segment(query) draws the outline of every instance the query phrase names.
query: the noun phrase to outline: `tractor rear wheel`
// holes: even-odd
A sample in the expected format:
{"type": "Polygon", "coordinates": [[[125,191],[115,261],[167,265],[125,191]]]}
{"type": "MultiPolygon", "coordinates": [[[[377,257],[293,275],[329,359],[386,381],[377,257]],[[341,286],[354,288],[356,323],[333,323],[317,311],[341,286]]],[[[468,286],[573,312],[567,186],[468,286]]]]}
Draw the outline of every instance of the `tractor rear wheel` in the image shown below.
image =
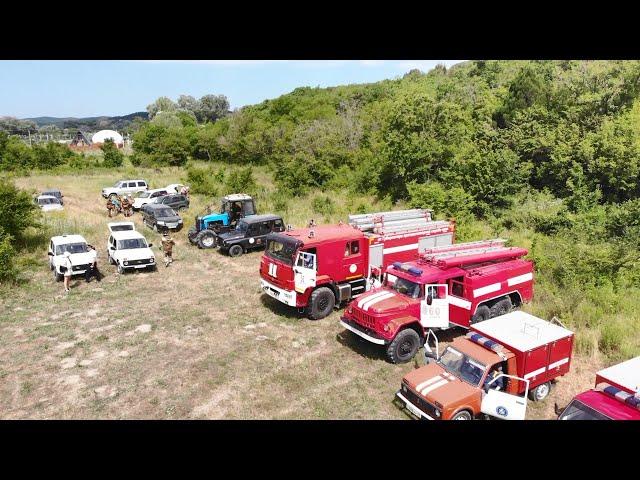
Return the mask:
{"type": "Polygon", "coordinates": [[[207,249],[214,248],[216,244],[216,236],[214,232],[209,230],[204,230],[198,235],[197,240],[199,248],[207,249]]]}
{"type": "Polygon", "coordinates": [[[329,315],[333,310],[335,303],[335,296],[332,290],[326,287],[320,287],[312,292],[307,309],[307,314],[310,319],[315,320],[321,319],[329,315]]]}
{"type": "Polygon", "coordinates": [[[492,306],[490,310],[491,314],[491,318],[492,318],[506,314],[510,312],[512,308],[512,304],[509,297],[505,297],[500,300],[492,306]]]}
{"type": "Polygon", "coordinates": [[[406,328],[400,331],[389,345],[386,352],[388,358],[393,364],[401,363],[405,363],[411,360],[415,355],[420,347],[420,338],[417,332],[411,328],[406,328]]]}
{"type": "Polygon", "coordinates": [[[470,321],[470,325],[487,320],[491,317],[491,310],[485,305],[480,305],[477,309],[476,313],[471,317],[470,321]]]}
{"type": "Polygon", "coordinates": [[[238,257],[244,253],[242,246],[238,245],[234,245],[229,248],[228,252],[231,257],[238,257]]]}

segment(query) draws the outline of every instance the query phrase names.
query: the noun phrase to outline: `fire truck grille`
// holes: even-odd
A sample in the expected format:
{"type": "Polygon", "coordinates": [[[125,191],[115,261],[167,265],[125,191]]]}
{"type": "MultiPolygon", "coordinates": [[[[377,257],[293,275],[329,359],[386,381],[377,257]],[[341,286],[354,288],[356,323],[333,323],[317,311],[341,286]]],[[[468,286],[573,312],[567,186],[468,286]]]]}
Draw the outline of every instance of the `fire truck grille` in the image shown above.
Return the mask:
{"type": "Polygon", "coordinates": [[[422,397],[411,389],[409,386],[404,383],[402,385],[402,394],[406,399],[423,412],[435,419],[437,419],[435,412],[435,407],[428,402],[422,397]]]}
{"type": "Polygon", "coordinates": [[[353,315],[357,322],[364,326],[368,328],[374,329],[375,325],[375,319],[373,316],[369,315],[358,309],[354,307],[353,311],[353,315]]]}

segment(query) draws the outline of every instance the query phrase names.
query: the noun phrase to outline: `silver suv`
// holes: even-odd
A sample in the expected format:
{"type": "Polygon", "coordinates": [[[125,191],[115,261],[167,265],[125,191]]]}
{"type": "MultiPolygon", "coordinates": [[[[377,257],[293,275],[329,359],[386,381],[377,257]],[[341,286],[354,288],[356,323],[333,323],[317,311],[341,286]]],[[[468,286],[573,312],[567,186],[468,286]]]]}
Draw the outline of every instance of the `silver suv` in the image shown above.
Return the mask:
{"type": "Polygon", "coordinates": [[[148,190],[148,186],[147,182],[143,180],[138,179],[136,180],[123,180],[116,182],[113,187],[107,187],[102,189],[102,195],[105,199],[111,196],[133,194],[144,191],[148,190]]]}

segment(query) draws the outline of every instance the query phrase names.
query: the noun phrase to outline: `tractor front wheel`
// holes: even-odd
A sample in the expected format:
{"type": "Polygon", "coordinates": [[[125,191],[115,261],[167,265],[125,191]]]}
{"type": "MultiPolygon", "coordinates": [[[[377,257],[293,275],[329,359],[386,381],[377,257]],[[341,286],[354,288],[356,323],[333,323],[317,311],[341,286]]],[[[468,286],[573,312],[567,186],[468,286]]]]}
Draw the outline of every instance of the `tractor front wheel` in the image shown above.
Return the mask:
{"type": "Polygon", "coordinates": [[[216,236],[214,232],[207,230],[203,230],[199,235],[197,240],[199,248],[206,249],[214,248],[216,244],[216,236]]]}
{"type": "Polygon", "coordinates": [[[311,295],[307,309],[307,314],[310,319],[315,320],[321,319],[331,314],[335,305],[335,296],[332,290],[326,287],[320,287],[314,291],[311,295]]]}

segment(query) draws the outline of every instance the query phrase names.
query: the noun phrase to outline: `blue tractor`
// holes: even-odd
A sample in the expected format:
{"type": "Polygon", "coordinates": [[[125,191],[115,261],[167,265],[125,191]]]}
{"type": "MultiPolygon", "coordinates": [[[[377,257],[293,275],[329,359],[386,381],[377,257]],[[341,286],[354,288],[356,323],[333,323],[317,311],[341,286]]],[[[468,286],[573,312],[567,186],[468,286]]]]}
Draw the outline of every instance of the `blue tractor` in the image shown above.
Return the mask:
{"type": "Polygon", "coordinates": [[[207,213],[196,217],[195,226],[190,229],[188,233],[189,241],[200,248],[214,248],[217,244],[217,235],[235,228],[238,220],[243,217],[254,215],[257,213],[255,207],[254,201],[251,196],[244,194],[233,194],[223,197],[219,212],[212,212],[212,206],[207,207],[207,213]]]}

